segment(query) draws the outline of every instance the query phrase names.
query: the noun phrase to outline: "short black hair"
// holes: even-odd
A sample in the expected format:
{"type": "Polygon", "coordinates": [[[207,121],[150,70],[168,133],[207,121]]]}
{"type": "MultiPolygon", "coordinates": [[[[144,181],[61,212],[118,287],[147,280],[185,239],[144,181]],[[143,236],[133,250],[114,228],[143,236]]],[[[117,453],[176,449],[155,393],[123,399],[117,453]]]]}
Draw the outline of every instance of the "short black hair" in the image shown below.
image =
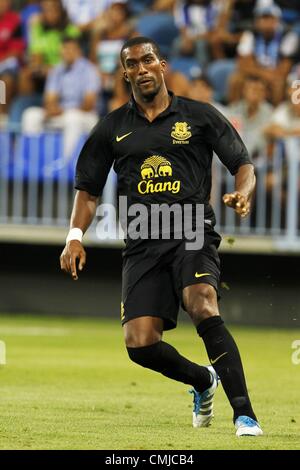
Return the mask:
{"type": "Polygon", "coordinates": [[[124,66],[123,54],[124,50],[133,46],[141,44],[151,44],[155,53],[160,60],[162,59],[162,55],[158,44],[152,39],[148,37],[142,36],[138,36],[132,38],[125,42],[123,46],[122,47],[120,54],[120,58],[123,66],[124,66]]]}

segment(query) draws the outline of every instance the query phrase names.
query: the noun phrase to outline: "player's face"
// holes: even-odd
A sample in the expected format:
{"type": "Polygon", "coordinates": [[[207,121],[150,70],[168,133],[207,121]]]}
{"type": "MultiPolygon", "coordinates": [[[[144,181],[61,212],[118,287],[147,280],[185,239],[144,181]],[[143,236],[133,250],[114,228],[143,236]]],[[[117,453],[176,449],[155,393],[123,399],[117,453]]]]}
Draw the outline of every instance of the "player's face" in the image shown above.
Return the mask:
{"type": "Polygon", "coordinates": [[[166,67],[166,63],[164,60],[160,60],[153,49],[152,44],[140,44],[131,47],[124,50],[123,55],[124,66],[125,70],[124,75],[126,80],[130,83],[134,93],[146,99],[153,99],[159,91],[164,81],[164,72],[166,67]]]}

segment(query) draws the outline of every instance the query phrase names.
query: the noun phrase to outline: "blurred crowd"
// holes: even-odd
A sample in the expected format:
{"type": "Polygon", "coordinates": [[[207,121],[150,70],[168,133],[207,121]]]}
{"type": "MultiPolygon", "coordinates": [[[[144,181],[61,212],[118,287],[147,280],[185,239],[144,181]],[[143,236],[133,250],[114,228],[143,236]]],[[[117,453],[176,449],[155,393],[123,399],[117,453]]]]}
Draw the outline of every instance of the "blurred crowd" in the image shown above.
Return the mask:
{"type": "Polygon", "coordinates": [[[244,139],[250,153],[254,158],[265,152],[271,152],[275,141],[286,136],[300,136],[300,99],[290,99],[295,91],[295,80],[300,79],[300,0],[21,0],[0,0],[0,78],[6,86],[6,104],[0,104],[0,129],[36,135],[46,129],[60,129],[64,131],[64,157],[70,156],[78,135],[88,132],[99,118],[126,102],[131,94],[123,77],[119,57],[120,48],[127,39],[136,35],[149,36],[158,43],[167,62],[166,85],[176,94],[211,103],[227,116],[244,139]]]}

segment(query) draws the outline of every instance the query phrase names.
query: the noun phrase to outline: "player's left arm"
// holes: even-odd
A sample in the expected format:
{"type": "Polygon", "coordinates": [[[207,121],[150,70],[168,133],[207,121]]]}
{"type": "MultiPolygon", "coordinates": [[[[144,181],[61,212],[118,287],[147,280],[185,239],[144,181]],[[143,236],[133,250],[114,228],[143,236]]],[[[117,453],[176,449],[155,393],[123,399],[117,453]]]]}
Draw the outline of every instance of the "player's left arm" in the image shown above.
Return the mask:
{"type": "Polygon", "coordinates": [[[240,166],[235,176],[235,190],[233,193],[225,194],[223,198],[224,203],[229,207],[233,208],[240,216],[244,218],[250,213],[252,196],[255,188],[256,180],[254,170],[254,166],[251,164],[246,164],[241,166],[240,166]]]}
{"type": "Polygon", "coordinates": [[[241,217],[245,217],[249,214],[251,205],[251,199],[255,186],[256,179],[254,172],[254,168],[245,145],[240,136],[230,122],[218,111],[212,105],[206,104],[205,115],[207,120],[206,131],[206,138],[221,161],[235,178],[235,191],[229,194],[224,194],[223,199],[224,203],[235,210],[241,217]]]}

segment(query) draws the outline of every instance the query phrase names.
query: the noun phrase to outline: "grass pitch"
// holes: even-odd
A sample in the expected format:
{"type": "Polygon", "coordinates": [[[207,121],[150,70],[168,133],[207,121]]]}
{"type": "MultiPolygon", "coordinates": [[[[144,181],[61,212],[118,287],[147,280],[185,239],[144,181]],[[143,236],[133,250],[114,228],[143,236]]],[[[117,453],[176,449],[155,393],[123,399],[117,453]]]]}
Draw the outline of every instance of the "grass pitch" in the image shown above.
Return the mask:
{"type": "MultiPolygon", "coordinates": [[[[247,375],[250,395],[265,434],[257,438],[236,438],[231,418],[231,410],[221,386],[217,391],[215,401],[215,417],[212,427],[205,429],[193,429],[191,425],[192,400],[185,385],[171,381],[153,372],[140,368],[129,361],[123,343],[122,330],[118,322],[99,320],[79,320],[73,319],[13,317],[0,316],[0,340],[5,341],[7,350],[7,364],[0,368],[0,449],[187,449],[300,449],[300,408],[299,401],[300,379],[300,365],[293,365],[291,344],[296,339],[300,339],[300,331],[245,328],[231,328],[240,347],[247,375]]],[[[192,360],[207,364],[206,353],[192,326],[181,323],[176,330],[166,334],[164,339],[171,343],[192,360]]]]}

